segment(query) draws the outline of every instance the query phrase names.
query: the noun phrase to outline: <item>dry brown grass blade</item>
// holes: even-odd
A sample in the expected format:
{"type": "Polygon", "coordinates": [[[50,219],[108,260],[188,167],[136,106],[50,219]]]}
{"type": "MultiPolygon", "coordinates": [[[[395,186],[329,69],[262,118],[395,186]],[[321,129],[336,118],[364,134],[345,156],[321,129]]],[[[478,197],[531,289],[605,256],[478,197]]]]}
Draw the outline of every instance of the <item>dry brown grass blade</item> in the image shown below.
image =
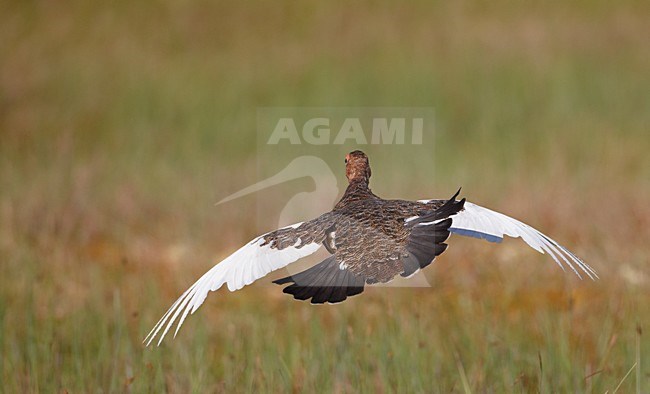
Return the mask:
{"type": "Polygon", "coordinates": [[[461,380],[463,387],[464,392],[467,394],[471,394],[471,390],[466,374],[465,370],[459,355],[458,352],[454,352],[455,359],[457,368],[460,375],[461,380]]]}
{"type": "Polygon", "coordinates": [[[641,342],[642,330],[641,325],[637,322],[636,333],[636,364],[637,368],[636,375],[636,393],[639,394],[641,393],[641,376],[642,372],[641,363],[641,342]]]}
{"type": "Polygon", "coordinates": [[[636,362],[628,371],[619,383],[613,392],[613,394],[616,394],[619,389],[624,382],[634,369],[636,368],[637,364],[636,362]]]}

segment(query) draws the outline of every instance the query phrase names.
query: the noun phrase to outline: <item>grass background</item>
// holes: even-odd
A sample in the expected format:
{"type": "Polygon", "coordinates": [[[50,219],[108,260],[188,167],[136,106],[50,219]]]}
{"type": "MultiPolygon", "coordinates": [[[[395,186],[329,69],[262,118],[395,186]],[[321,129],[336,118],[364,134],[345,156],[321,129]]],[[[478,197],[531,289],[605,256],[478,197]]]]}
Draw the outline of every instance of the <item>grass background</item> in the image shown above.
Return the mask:
{"type": "MultiPolygon", "coordinates": [[[[400,5],[385,1],[353,3],[225,2],[28,2],[10,1],[0,4],[0,378],[3,392],[247,391],[594,392],[647,392],[650,388],[650,266],[647,246],[650,222],[650,45],[649,3],[641,1],[526,2],[416,2],[400,5]],[[218,291],[185,326],[176,339],[152,350],[140,345],[143,337],[175,298],[209,267],[244,242],[278,223],[249,208],[255,197],[214,208],[213,202],[257,180],[256,109],[277,106],[433,106],[436,111],[435,155],[399,156],[384,147],[363,146],[373,162],[373,190],[381,195],[405,198],[445,197],[462,185],[469,199],[526,220],[562,242],[597,269],[602,279],[592,284],[562,273],[549,259],[512,240],[498,246],[467,239],[452,239],[450,249],[426,271],[432,288],[372,289],[336,307],[315,307],[294,301],[264,280],[237,293],[218,291]]],[[[266,205],[270,213],[282,208],[291,188],[276,187],[266,205]]],[[[341,157],[327,158],[343,186],[341,157]]],[[[287,158],[279,157],[271,165],[283,166],[287,158]]]]}

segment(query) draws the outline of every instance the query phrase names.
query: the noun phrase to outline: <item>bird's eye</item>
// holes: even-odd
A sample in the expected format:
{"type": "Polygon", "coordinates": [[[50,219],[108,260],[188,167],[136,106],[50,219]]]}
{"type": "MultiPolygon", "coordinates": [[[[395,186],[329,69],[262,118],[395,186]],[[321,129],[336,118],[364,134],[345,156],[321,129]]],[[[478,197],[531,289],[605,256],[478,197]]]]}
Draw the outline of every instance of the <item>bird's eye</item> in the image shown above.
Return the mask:
{"type": "Polygon", "coordinates": [[[349,163],[348,162],[348,159],[345,159],[345,164],[349,163]]]}

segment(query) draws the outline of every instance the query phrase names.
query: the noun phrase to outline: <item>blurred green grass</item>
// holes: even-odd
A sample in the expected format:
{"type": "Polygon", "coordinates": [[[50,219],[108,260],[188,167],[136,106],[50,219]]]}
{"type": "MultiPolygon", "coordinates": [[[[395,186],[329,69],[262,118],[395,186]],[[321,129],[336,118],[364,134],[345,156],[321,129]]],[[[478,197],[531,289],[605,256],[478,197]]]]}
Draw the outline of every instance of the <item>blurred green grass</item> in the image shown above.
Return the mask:
{"type": "MultiPolygon", "coordinates": [[[[641,387],[649,390],[650,344],[636,329],[650,329],[648,240],[650,180],[650,88],[649,5],[642,1],[521,4],[507,1],[492,3],[441,2],[328,4],[275,2],[196,4],[157,1],[144,3],[6,2],[0,5],[0,336],[2,389],[7,392],[170,391],[387,391],[462,392],[462,372],[475,392],[613,392],[641,353],[641,387]],[[140,341],[173,300],[217,259],[258,233],[275,225],[274,217],[263,219],[242,200],[226,208],[211,206],[216,200],[256,180],[256,108],[276,106],[431,106],[437,113],[434,156],[405,157],[379,147],[365,146],[373,165],[373,191],[394,198],[446,197],[461,184],[469,199],[526,220],[567,245],[599,271],[603,280],[589,284],[562,274],[552,263],[514,241],[497,246],[453,238],[448,252],[427,271],[432,289],[374,289],[339,306],[316,308],[289,300],[276,288],[257,284],[234,294],[223,291],[213,294],[175,339],[156,349],[143,349],[140,341]]],[[[624,380],[618,392],[635,392],[635,371],[624,380]]],[[[284,199],[268,200],[269,209],[281,210],[284,199]]],[[[340,157],[328,157],[333,169],[340,171],[340,157]]]]}

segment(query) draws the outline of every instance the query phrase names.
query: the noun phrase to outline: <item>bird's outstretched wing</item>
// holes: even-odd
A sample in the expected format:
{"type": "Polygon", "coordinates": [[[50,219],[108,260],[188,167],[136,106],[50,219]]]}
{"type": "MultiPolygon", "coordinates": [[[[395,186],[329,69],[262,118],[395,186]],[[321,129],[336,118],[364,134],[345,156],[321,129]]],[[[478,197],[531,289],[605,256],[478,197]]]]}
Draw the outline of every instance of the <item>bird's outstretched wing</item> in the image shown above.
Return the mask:
{"type": "Polygon", "coordinates": [[[452,217],[452,223],[449,229],[451,233],[478,238],[485,239],[491,242],[501,242],[506,235],[515,238],[520,237],[530,246],[541,253],[546,253],[564,270],[564,264],[572,269],[577,276],[582,278],[576,266],[590,278],[594,279],[598,278],[595,270],[585,263],[570,251],[552,239],[528,225],[505,215],[466,201],[463,210],[452,217]]]}
{"type": "Polygon", "coordinates": [[[193,313],[202,305],[209,291],[216,291],[225,284],[230,291],[238,290],[273,271],[282,268],[295,261],[317,251],[325,236],[321,228],[327,225],[328,218],[322,216],[312,221],[291,225],[255,238],[208,271],[186,291],[179,298],[162,317],[143,341],[148,347],[162,329],[158,342],[159,345],[175,321],[180,318],[175,331],[175,336],[188,314],[193,313]]]}

